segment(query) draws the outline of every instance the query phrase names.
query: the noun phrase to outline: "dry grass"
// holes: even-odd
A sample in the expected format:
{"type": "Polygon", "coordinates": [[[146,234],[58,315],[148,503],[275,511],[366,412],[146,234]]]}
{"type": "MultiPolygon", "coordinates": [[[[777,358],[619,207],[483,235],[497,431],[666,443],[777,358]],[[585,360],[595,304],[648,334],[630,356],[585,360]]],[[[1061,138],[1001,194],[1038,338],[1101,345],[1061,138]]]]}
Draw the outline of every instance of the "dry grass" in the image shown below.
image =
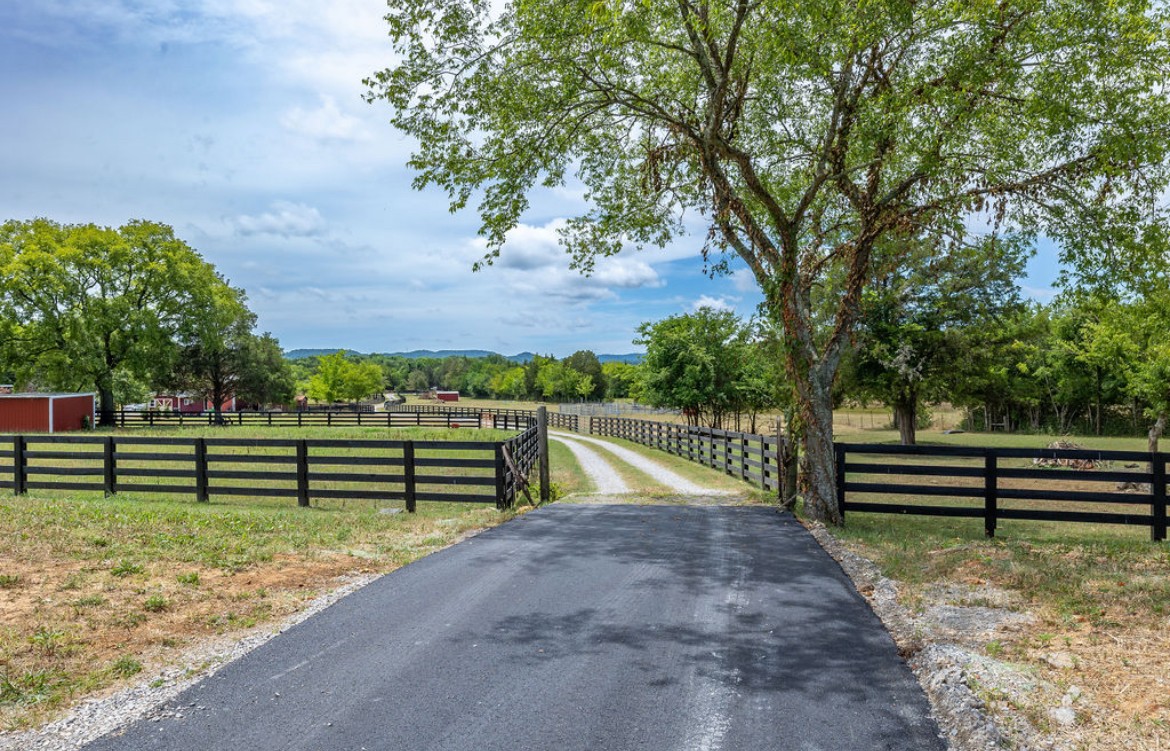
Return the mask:
{"type": "Polygon", "coordinates": [[[1033,523],[995,540],[980,539],[979,530],[958,528],[946,523],[880,515],[856,515],[837,534],[855,551],[877,562],[883,573],[900,582],[904,602],[913,608],[952,603],[939,600],[937,593],[948,585],[1006,591],[1017,606],[1035,616],[1031,623],[1002,634],[983,645],[987,655],[1013,664],[1057,689],[1056,697],[1075,686],[1084,696],[1076,702],[1077,724],[1066,727],[1050,721],[1049,710],[1055,707],[1052,691],[1011,698],[1011,708],[1032,720],[1043,732],[1070,748],[1139,751],[1170,748],[1170,578],[1170,557],[1166,548],[1114,530],[1102,531],[1033,523]]]}
{"type": "MultiPolygon", "coordinates": [[[[314,501],[313,508],[301,509],[287,499],[213,498],[212,504],[140,495],[103,498],[99,494],[37,493],[0,497],[0,639],[0,730],[38,726],[80,698],[111,688],[176,660],[183,649],[208,636],[233,633],[292,614],[329,587],[340,574],[387,572],[448,545],[471,532],[510,518],[489,505],[420,503],[418,514],[381,513],[377,501],[314,501]]],[[[396,437],[384,432],[351,437],[396,437]]],[[[335,429],[319,437],[343,437],[335,429]]],[[[427,440],[441,437],[431,430],[427,440]]],[[[457,438],[472,438],[465,430],[457,438]]]]}

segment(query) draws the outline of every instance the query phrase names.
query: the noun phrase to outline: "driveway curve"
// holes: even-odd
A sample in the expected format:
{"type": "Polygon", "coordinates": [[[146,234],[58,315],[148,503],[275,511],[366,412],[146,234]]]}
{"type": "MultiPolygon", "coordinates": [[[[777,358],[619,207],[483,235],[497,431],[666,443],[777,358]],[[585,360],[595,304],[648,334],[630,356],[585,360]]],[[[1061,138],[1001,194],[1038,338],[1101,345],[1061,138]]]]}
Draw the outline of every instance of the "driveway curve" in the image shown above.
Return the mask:
{"type": "Polygon", "coordinates": [[[89,751],[185,751],[190,749],[484,751],[634,751],[838,751],[943,751],[924,696],[884,628],[838,567],[792,517],[765,507],[552,505],[535,511],[387,575],[298,625],[183,693],[152,716],[89,745],[89,751]]]}
{"type": "MultiPolygon", "coordinates": [[[[589,451],[588,446],[595,446],[615,456],[622,461],[648,475],[658,483],[678,493],[694,496],[711,495],[728,495],[726,491],[708,488],[693,482],[659,463],[632,450],[600,439],[581,435],[555,432],[549,434],[550,439],[558,440],[567,445],[580,462],[579,450],[589,451]]],[[[582,463],[582,468],[592,477],[591,468],[598,467],[598,459],[603,465],[608,463],[593,451],[593,457],[588,459],[589,465],[582,463]]],[[[611,491],[617,493],[624,491],[611,491]]]]}
{"type": "Polygon", "coordinates": [[[631,492],[631,488],[609,462],[596,451],[561,434],[549,433],[549,439],[558,442],[567,447],[577,461],[583,471],[593,483],[595,493],[611,495],[616,494],[625,494],[631,492]]]}

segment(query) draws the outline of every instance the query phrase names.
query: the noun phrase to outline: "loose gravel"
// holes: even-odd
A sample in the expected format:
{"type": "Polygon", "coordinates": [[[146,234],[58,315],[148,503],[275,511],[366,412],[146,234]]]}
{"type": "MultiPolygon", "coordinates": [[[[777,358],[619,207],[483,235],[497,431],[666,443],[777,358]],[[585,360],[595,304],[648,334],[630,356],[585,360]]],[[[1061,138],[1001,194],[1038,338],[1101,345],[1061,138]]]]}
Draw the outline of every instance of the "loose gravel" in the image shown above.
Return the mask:
{"type": "MultiPolygon", "coordinates": [[[[874,563],[848,550],[822,526],[808,522],[807,527],[824,549],[839,563],[894,638],[931,703],[933,713],[952,751],[1069,751],[1064,746],[1040,733],[1022,713],[1002,710],[1005,705],[1011,707],[1013,697],[1041,695],[1054,704],[1056,712],[1069,713],[1081,694],[1074,686],[1066,692],[1022,670],[981,653],[988,643],[1005,633],[1030,623],[1032,616],[1009,609],[1012,604],[1005,593],[984,588],[963,592],[942,590],[930,593],[945,600],[995,603],[1003,607],[973,606],[931,603],[914,614],[898,600],[898,584],[882,575],[874,563]],[[1004,698],[994,719],[988,714],[987,696],[1004,698]]],[[[1062,715],[1054,714],[1053,721],[1059,722],[1062,715]]]]}
{"type": "Polygon", "coordinates": [[[550,434],[549,438],[566,446],[573,454],[579,465],[595,486],[595,493],[608,495],[630,493],[631,489],[613,467],[596,451],[573,440],[568,439],[558,434],[550,434]]]}

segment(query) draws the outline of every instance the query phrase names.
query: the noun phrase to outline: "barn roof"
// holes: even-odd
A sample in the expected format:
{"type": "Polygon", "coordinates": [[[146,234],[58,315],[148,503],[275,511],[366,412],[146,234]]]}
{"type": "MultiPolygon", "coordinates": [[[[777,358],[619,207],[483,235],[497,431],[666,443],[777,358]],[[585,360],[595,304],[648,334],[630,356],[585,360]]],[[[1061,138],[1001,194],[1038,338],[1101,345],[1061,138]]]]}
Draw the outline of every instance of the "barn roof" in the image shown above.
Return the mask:
{"type": "Polygon", "coordinates": [[[20,392],[5,394],[0,392],[0,399],[28,399],[49,398],[94,396],[93,392],[85,393],[61,392],[20,392]]]}

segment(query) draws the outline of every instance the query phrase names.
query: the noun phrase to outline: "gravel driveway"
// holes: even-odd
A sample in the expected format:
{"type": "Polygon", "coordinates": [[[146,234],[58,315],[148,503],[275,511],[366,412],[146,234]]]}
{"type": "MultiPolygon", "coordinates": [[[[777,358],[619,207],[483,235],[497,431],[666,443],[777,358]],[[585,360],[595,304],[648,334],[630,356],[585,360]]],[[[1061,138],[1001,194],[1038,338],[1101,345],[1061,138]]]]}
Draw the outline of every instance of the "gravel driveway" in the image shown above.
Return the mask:
{"type": "Polygon", "coordinates": [[[695,483],[655,461],[627,448],[593,437],[555,432],[551,432],[549,437],[569,447],[585,472],[595,482],[597,494],[617,494],[631,492],[606,458],[589,448],[594,445],[613,455],[623,462],[648,475],[667,489],[690,496],[717,495],[727,495],[726,491],[708,488],[695,483]],[[613,484],[616,479],[625,489],[608,489],[617,485],[613,484]]]}

